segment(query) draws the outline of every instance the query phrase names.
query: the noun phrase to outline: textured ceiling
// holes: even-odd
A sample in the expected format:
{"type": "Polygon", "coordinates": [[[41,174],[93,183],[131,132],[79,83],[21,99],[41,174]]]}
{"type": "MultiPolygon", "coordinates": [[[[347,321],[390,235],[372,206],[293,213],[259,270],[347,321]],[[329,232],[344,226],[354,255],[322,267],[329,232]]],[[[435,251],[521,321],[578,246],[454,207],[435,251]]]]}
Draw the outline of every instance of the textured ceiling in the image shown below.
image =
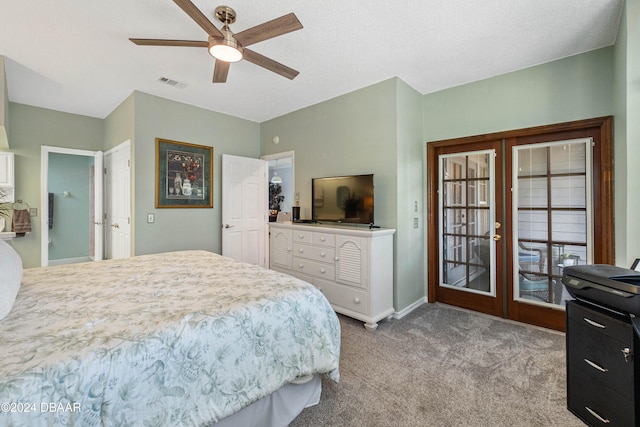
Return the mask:
{"type": "Polygon", "coordinates": [[[194,4],[220,28],[212,13],[217,5],[225,4],[235,9],[239,18],[230,28],[238,32],[291,12],[296,13],[304,29],[253,45],[253,50],[300,71],[299,77],[290,80],[245,61],[231,65],[227,84],[211,84],[214,61],[204,48],[135,46],[128,37],[207,40],[205,32],[171,0],[32,0],[26,1],[0,0],[0,55],[4,55],[9,101],[94,117],[104,118],[135,90],[255,121],[261,122],[393,77],[398,77],[423,94],[441,90],[614,44],[624,0],[416,0],[386,1],[364,0],[341,1],[193,0],[194,4]],[[181,88],[158,83],[162,76],[187,85],[181,88]]]}

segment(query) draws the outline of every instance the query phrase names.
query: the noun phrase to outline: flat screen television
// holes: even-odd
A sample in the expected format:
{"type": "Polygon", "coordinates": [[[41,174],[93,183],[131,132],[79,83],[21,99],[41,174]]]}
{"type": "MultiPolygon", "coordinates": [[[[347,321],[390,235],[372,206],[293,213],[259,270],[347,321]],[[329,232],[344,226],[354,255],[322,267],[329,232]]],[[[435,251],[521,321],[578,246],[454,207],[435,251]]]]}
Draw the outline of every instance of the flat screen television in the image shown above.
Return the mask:
{"type": "Polygon", "coordinates": [[[317,178],[312,179],[312,220],[319,222],[334,222],[370,225],[374,223],[374,185],[373,174],[317,178]]]}

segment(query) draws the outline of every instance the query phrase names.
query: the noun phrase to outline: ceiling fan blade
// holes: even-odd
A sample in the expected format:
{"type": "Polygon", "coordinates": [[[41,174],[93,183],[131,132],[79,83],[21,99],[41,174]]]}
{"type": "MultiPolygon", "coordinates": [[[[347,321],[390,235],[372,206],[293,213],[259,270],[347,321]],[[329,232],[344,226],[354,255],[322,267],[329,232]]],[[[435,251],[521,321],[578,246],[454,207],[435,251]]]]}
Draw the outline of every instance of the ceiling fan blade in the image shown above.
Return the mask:
{"type": "Polygon", "coordinates": [[[296,30],[303,29],[302,25],[294,13],[290,13],[283,16],[256,26],[238,33],[234,34],[234,38],[241,43],[245,47],[262,41],[288,33],[296,30]]]}
{"type": "Polygon", "coordinates": [[[175,40],[151,39],[132,38],[128,39],[137,45],[152,46],[167,46],[190,47],[208,47],[208,42],[206,41],[175,40]]]}
{"type": "Polygon", "coordinates": [[[230,63],[219,60],[216,60],[215,65],[213,77],[213,83],[225,83],[227,79],[228,71],[229,71],[230,63]]]}
{"type": "Polygon", "coordinates": [[[243,59],[244,59],[254,64],[276,73],[285,77],[292,80],[300,73],[293,69],[255,52],[251,50],[245,48],[243,54],[243,59]]]}
{"type": "Polygon", "coordinates": [[[174,0],[175,3],[185,12],[208,34],[214,37],[223,37],[223,35],[213,24],[192,2],[188,0],[174,0]]]}

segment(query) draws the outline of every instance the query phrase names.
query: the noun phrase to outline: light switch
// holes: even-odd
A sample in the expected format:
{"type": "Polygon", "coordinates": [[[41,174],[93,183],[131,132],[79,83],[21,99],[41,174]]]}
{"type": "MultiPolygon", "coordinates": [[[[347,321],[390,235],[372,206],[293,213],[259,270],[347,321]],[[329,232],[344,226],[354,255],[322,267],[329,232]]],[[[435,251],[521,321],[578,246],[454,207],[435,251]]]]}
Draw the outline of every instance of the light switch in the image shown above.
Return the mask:
{"type": "Polygon", "coordinates": [[[154,223],[155,221],[155,215],[152,213],[148,213],[147,216],[147,223],[154,223]]]}
{"type": "Polygon", "coordinates": [[[416,216],[416,218],[413,218],[413,228],[418,228],[419,226],[419,220],[416,216]]]}

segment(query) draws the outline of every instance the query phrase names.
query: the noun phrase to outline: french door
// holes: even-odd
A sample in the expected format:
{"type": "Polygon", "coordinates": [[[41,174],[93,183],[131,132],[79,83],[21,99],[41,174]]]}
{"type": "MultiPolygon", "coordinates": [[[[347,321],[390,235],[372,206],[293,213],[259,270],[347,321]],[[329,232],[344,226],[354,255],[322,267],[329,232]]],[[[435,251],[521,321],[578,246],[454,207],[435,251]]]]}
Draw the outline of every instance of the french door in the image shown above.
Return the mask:
{"type": "Polygon", "coordinates": [[[498,316],[564,331],[565,320],[564,301],[567,296],[561,283],[563,268],[569,265],[596,263],[613,263],[613,247],[611,161],[611,118],[605,118],[495,134],[429,143],[427,147],[428,155],[429,257],[428,262],[429,302],[438,301],[498,316]]]}
{"type": "Polygon", "coordinates": [[[499,244],[502,237],[501,192],[495,190],[501,188],[502,176],[500,168],[495,166],[501,164],[500,141],[491,141],[483,143],[445,147],[437,152],[438,182],[438,201],[437,205],[439,221],[438,238],[440,280],[437,287],[437,300],[495,315],[503,315],[502,301],[504,292],[503,286],[498,286],[496,278],[502,269],[502,251],[503,245],[499,244]]]}

